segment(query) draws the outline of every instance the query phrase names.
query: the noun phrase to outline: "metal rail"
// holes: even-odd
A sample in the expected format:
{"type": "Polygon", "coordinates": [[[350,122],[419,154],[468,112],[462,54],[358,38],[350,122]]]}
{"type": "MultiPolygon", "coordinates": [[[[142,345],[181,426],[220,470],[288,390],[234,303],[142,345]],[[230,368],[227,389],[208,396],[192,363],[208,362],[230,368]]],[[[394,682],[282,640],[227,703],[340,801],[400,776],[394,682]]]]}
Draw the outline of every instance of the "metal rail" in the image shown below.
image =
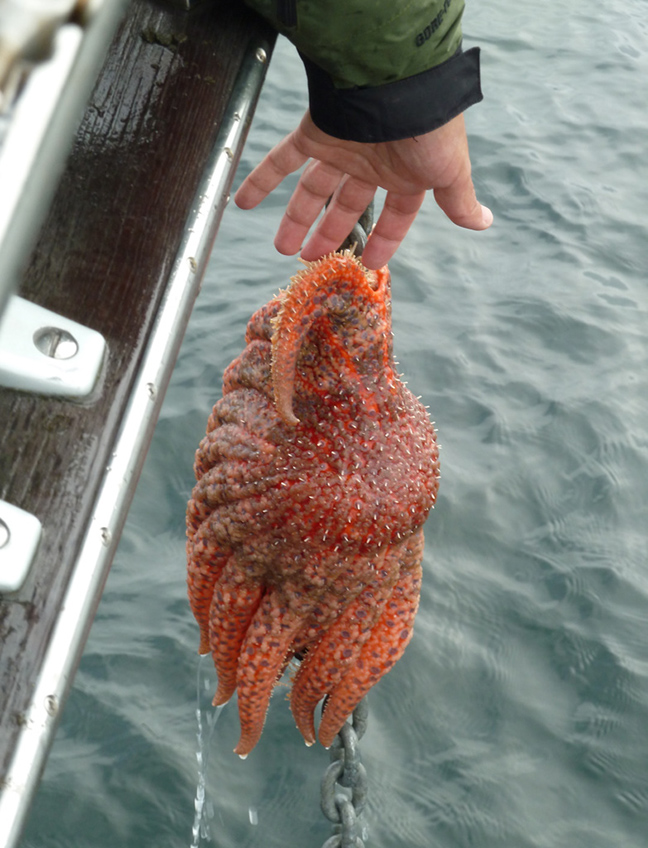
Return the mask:
{"type": "Polygon", "coordinates": [[[0,250],[0,316],[10,295],[16,290],[21,272],[33,246],[51,200],[91,90],[126,4],[125,0],[3,0],[0,4],[0,250]]]}

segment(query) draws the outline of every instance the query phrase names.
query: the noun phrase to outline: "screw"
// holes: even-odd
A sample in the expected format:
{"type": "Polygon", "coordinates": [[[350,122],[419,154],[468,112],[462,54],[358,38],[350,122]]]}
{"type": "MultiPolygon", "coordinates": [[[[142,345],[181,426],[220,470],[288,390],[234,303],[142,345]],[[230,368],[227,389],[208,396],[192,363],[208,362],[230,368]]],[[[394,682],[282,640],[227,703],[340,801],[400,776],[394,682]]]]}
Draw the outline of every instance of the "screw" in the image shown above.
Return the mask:
{"type": "Polygon", "coordinates": [[[78,341],[68,332],[60,328],[52,327],[42,327],[34,333],[33,340],[36,347],[41,353],[52,358],[62,360],[73,358],[77,353],[79,348],[78,341]]]}

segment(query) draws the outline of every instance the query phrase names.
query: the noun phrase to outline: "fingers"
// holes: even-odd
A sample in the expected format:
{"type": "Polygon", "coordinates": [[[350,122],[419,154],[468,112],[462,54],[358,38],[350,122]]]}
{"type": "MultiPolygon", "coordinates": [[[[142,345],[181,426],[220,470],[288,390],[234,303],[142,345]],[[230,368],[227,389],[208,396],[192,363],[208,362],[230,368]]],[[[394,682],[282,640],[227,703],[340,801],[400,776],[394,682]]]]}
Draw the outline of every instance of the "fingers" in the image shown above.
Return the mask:
{"type": "Polygon", "coordinates": [[[257,205],[281,183],[285,177],[297,170],[306,162],[309,156],[299,150],[295,139],[297,130],[287,136],[267,154],[265,158],[258,164],[243,182],[236,193],[234,198],[236,205],[243,209],[251,209],[257,205]]]}
{"type": "MultiPolygon", "coordinates": [[[[275,238],[275,247],[281,254],[292,255],[300,250],[308,232],[329,199],[333,195],[344,176],[342,171],[323,162],[315,160],[309,164],[302,175],[286,209],[275,238]]],[[[319,258],[320,254],[313,258],[319,258]]]]}
{"type": "MultiPolygon", "coordinates": [[[[339,248],[374,197],[376,186],[342,174],[334,169],[324,167],[322,163],[311,163],[294,193],[275,239],[275,247],[282,253],[290,256],[299,250],[307,233],[332,192],[335,179],[340,183],[325,213],[301,252],[301,257],[307,261],[313,261],[339,248]]],[[[387,194],[383,209],[362,256],[363,265],[371,269],[377,269],[386,265],[398,248],[416,217],[425,196],[425,190],[415,195],[401,195],[391,192],[387,194]]]]}
{"type": "Polygon", "coordinates": [[[368,269],[379,269],[388,263],[399,247],[416,217],[427,192],[423,191],[415,195],[399,195],[389,192],[385,200],[385,204],[365,249],[362,255],[362,262],[368,269]]]}
{"type": "Polygon", "coordinates": [[[344,175],[339,181],[339,186],[323,216],[309,240],[301,252],[301,257],[307,261],[314,260],[337,249],[347,237],[373,198],[376,190],[376,186],[355,178],[344,175]]]}
{"type": "Polygon", "coordinates": [[[331,196],[332,200],[301,253],[303,260],[314,260],[338,248],[371,201],[378,185],[388,190],[385,205],[363,254],[363,262],[371,269],[380,268],[389,261],[400,245],[413,222],[428,189],[433,189],[437,204],[456,225],[473,230],[486,230],[493,221],[492,212],[477,201],[471,175],[471,167],[464,121],[462,114],[436,130],[413,139],[369,145],[340,141],[318,130],[307,112],[299,127],[279,143],[250,174],[237,191],[235,201],[240,208],[249,209],[257,205],[289,175],[310,160],[289,202],[275,238],[275,246],[280,253],[290,255],[299,252],[310,230],[331,196]]]}

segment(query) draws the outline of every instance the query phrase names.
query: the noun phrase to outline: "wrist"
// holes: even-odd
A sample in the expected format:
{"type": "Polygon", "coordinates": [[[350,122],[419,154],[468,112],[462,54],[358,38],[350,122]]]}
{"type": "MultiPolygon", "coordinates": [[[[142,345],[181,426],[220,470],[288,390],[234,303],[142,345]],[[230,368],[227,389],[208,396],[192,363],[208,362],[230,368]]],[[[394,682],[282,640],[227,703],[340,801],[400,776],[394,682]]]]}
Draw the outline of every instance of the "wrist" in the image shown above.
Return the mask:
{"type": "Polygon", "coordinates": [[[469,107],[482,100],[480,73],[479,48],[473,48],[465,52],[460,49],[449,60],[418,74],[383,85],[337,89],[328,74],[308,58],[302,55],[308,79],[310,113],[314,124],[323,132],[340,139],[371,143],[391,141],[425,134],[442,126],[469,107]]]}

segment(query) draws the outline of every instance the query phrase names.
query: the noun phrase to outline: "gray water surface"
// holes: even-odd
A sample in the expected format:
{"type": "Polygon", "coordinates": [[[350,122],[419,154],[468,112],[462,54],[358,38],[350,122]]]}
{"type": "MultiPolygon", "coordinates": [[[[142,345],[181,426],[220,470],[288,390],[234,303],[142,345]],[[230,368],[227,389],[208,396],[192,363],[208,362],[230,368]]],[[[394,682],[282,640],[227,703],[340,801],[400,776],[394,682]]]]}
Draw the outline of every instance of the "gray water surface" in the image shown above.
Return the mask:
{"type": "MultiPolygon", "coordinates": [[[[481,44],[485,101],[466,113],[478,196],[494,210],[496,223],[488,233],[465,232],[449,224],[430,197],[392,264],[395,348],[409,387],[429,404],[443,449],[440,497],[426,527],[424,587],[414,638],[402,661],[370,694],[370,725],[361,747],[370,778],[369,847],[397,848],[644,848],[648,842],[648,298],[646,293],[648,196],[648,19],[645,0],[520,4],[509,0],[467,1],[465,46],[481,44]]],[[[227,211],[118,552],[27,828],[23,848],[136,848],[190,845],[197,776],[195,714],[198,634],[185,595],[184,509],[192,484],[192,457],[219,389],[223,369],[242,348],[246,320],[297,270],[298,262],[275,253],[271,242],[294,179],[254,212],[227,211]]],[[[235,704],[227,706],[212,737],[208,781],[210,845],[319,848],[331,832],[319,809],[319,782],[329,756],[318,746],[307,750],[295,729],[284,695],[276,692],[261,743],[244,763],[231,752],[239,734],[235,704]]],[[[303,72],[293,49],[284,41],[277,49],[241,168],[241,177],[299,120],[306,103],[303,72]]]]}

